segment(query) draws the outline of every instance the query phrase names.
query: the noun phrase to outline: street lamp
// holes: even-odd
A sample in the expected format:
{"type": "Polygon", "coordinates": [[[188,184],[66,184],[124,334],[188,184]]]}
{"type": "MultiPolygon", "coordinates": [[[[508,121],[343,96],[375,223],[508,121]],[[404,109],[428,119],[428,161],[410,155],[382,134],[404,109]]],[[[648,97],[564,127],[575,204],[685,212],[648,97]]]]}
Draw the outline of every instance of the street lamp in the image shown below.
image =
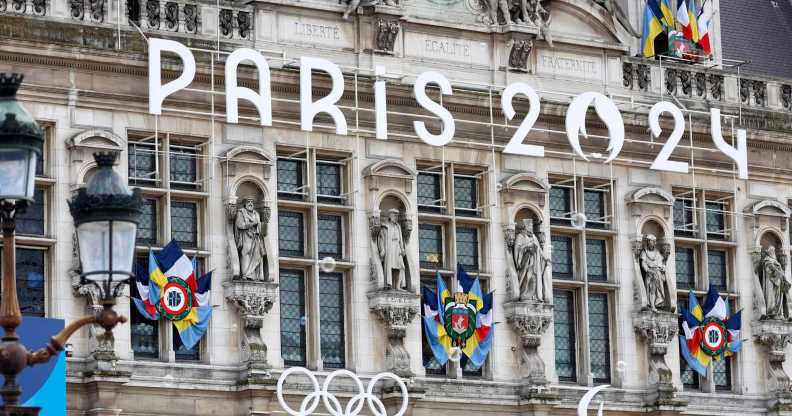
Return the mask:
{"type": "Polygon", "coordinates": [[[112,308],[122,284],[126,283],[131,275],[134,246],[142,199],[138,190],[130,191],[119,176],[111,169],[117,154],[99,153],[94,155],[99,170],[83,188],[79,189],[69,205],[76,227],[81,256],[81,279],[96,285],[100,289],[103,309],[94,315],[84,317],[70,324],[51,339],[48,345],[31,353],[19,340],[16,330],[22,321],[16,289],[15,228],[15,214],[24,209],[27,203],[33,201],[36,159],[43,143],[43,132],[33,118],[16,101],[16,92],[23,77],[17,74],[8,75],[0,73],[0,178],[0,219],[3,233],[2,292],[0,299],[0,326],[6,331],[0,342],[0,370],[5,380],[0,392],[3,399],[0,415],[38,415],[39,409],[19,406],[21,391],[16,378],[26,367],[45,362],[63,350],[69,337],[85,325],[98,324],[109,332],[119,323],[126,322],[126,317],[118,315],[112,308]]]}

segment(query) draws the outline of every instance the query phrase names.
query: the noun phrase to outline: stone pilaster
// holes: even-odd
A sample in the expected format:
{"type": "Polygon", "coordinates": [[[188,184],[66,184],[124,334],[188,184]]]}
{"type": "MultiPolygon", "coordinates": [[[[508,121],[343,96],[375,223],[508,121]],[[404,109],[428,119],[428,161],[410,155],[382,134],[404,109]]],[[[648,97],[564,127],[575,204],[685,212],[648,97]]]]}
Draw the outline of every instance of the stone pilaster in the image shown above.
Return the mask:
{"type": "Polygon", "coordinates": [[[239,314],[242,322],[243,334],[241,345],[243,352],[243,358],[247,363],[250,370],[263,370],[262,376],[269,379],[267,356],[267,346],[260,334],[264,319],[276,300],[278,292],[278,284],[271,282],[236,280],[232,280],[224,283],[224,292],[226,300],[235,307],[239,314]]]}
{"type": "Polygon", "coordinates": [[[505,316],[512,329],[519,335],[521,347],[521,398],[530,399],[553,400],[557,398],[547,386],[549,382],[545,375],[545,364],[538,352],[542,337],[552,321],[553,317],[552,312],[553,306],[544,302],[526,301],[513,301],[504,304],[505,316]]]}
{"type": "Polygon", "coordinates": [[[678,408],[685,406],[686,402],[676,397],[676,390],[672,382],[672,372],[665,360],[665,356],[671,343],[676,339],[678,324],[678,317],[674,312],[643,310],[633,315],[633,327],[638,336],[647,343],[649,359],[648,361],[649,367],[648,391],[649,397],[648,403],[654,405],[658,410],[678,408]]]}
{"type": "Polygon", "coordinates": [[[410,356],[404,344],[404,339],[407,327],[419,313],[419,295],[407,291],[391,289],[382,289],[368,293],[370,311],[376,314],[380,320],[386,327],[388,339],[385,355],[386,370],[402,377],[413,377],[414,373],[410,370],[410,356]]]}

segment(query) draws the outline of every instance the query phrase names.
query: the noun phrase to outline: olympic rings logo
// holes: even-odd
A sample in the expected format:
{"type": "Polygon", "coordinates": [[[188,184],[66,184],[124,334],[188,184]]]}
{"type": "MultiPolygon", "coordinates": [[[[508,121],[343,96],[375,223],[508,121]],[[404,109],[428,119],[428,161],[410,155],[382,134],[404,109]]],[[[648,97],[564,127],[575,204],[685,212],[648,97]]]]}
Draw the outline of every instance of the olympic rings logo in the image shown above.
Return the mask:
{"type": "Polygon", "coordinates": [[[394,416],[403,416],[407,409],[408,403],[408,393],[406,385],[401,378],[390,372],[380,373],[373,377],[365,389],[362,382],[357,375],[348,370],[343,369],[337,370],[328,375],[320,390],[318,380],[310,370],[302,367],[292,367],[283,372],[277,382],[277,396],[279,404],[285,412],[293,416],[311,416],[317,408],[321,399],[326,409],[331,416],[357,416],[363,408],[365,401],[373,416],[388,416],[385,407],[380,398],[373,394],[374,386],[381,380],[388,378],[395,380],[401,391],[402,401],[400,409],[394,416]],[[304,398],[298,411],[288,406],[283,397],[283,385],[286,379],[294,373],[302,373],[307,376],[313,387],[313,391],[304,398]],[[359,392],[349,400],[345,408],[335,395],[329,392],[328,388],[333,380],[339,376],[345,376],[353,380],[359,392]]]}

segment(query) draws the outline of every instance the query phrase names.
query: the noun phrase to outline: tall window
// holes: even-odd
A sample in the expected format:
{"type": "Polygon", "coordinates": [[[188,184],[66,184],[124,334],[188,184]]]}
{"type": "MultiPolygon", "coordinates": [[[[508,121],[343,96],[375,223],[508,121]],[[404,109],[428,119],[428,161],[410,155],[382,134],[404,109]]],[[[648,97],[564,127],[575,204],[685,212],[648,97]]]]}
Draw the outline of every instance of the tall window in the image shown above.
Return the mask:
{"type": "Polygon", "coordinates": [[[708,238],[715,239],[725,239],[727,234],[726,223],[726,211],[727,207],[725,203],[717,201],[705,201],[706,219],[706,229],[708,238]]]}
{"type": "Polygon", "coordinates": [[[696,235],[697,230],[695,204],[695,200],[692,196],[694,195],[692,191],[686,191],[682,190],[676,195],[673,207],[673,216],[674,230],[676,235],[690,237],[696,235]]]}
{"type": "Polygon", "coordinates": [[[305,282],[302,270],[281,270],[279,286],[280,290],[280,310],[281,354],[287,366],[304,366],[306,362],[306,325],[305,302],[305,282]]]}
{"type": "Polygon", "coordinates": [[[300,212],[284,211],[280,211],[278,215],[279,249],[280,255],[286,257],[304,257],[305,252],[304,241],[304,231],[303,216],[300,212]]]}
{"type": "Polygon", "coordinates": [[[281,332],[282,358],[287,366],[307,366],[320,370],[347,367],[347,352],[345,333],[348,301],[345,297],[345,284],[349,272],[355,265],[346,258],[350,235],[349,228],[354,210],[346,195],[351,183],[347,171],[347,161],[350,155],[327,153],[312,148],[278,149],[277,170],[278,247],[281,289],[281,332]],[[324,262],[324,258],[333,258],[335,263],[324,262]]]}
{"type": "MultiPolygon", "coordinates": [[[[485,190],[487,169],[480,167],[441,161],[417,161],[416,166],[418,174],[416,184],[418,204],[418,228],[421,283],[435,290],[437,271],[445,280],[449,289],[455,292],[457,283],[454,276],[460,267],[473,277],[479,277],[483,291],[488,287],[490,275],[487,252],[487,244],[490,213],[485,190]]],[[[472,378],[487,377],[487,363],[477,369],[467,359],[441,366],[433,357],[430,347],[424,337],[424,367],[427,375],[472,378]]]]}
{"type": "Polygon", "coordinates": [[[34,201],[28,204],[27,208],[23,211],[16,214],[16,233],[20,235],[38,236],[45,237],[45,217],[46,207],[48,203],[47,198],[47,193],[45,189],[41,187],[37,187],[34,191],[34,201]]]}
{"type": "Polygon", "coordinates": [[[728,278],[727,275],[727,262],[726,260],[727,256],[725,251],[715,250],[708,250],[708,261],[709,283],[720,291],[726,291],[728,278]]]}
{"type": "Polygon", "coordinates": [[[695,288],[696,284],[695,265],[695,252],[693,248],[687,247],[681,247],[677,246],[675,251],[676,267],[676,280],[678,289],[690,289],[695,288]]]}
{"type": "MultiPolygon", "coordinates": [[[[138,227],[136,245],[136,266],[148,270],[148,249],[157,251],[172,240],[176,241],[188,257],[197,257],[199,267],[196,274],[201,274],[205,258],[209,255],[202,230],[208,196],[203,185],[204,139],[166,134],[131,133],[128,139],[127,155],[129,186],[141,188],[144,200],[138,227]]],[[[168,360],[172,356],[177,361],[201,361],[201,342],[188,351],[183,345],[180,336],[171,325],[164,325],[145,319],[131,304],[131,344],[136,359],[168,360]]],[[[137,297],[136,288],[131,292],[137,297]]]]}
{"type": "Polygon", "coordinates": [[[345,368],[344,319],[344,294],[343,275],[339,273],[320,273],[319,278],[320,314],[320,325],[322,329],[321,340],[321,357],[325,368],[345,368]]]}
{"type": "Polygon", "coordinates": [[[613,182],[598,178],[549,175],[549,196],[551,220],[551,263],[554,292],[554,311],[556,372],[560,382],[586,383],[590,374],[596,384],[610,383],[612,370],[611,364],[617,355],[613,350],[611,340],[614,335],[612,322],[613,318],[609,305],[618,290],[616,275],[611,272],[612,232],[608,230],[614,222],[611,214],[613,182]],[[585,222],[579,221],[576,213],[585,215],[585,222]],[[585,338],[586,343],[576,342],[585,338]]]}
{"type": "Polygon", "coordinates": [[[554,293],[554,321],[555,343],[555,367],[560,381],[576,382],[577,378],[576,364],[575,327],[575,320],[574,293],[571,291],[564,291],[556,290],[554,293]]]}

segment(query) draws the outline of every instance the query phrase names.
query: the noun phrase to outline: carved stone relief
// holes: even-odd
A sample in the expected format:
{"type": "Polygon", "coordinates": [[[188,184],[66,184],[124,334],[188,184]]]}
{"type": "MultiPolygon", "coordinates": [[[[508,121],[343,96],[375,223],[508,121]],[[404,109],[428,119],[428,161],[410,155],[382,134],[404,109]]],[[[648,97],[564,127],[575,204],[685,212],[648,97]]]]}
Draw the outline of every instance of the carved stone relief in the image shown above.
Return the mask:
{"type": "Polygon", "coordinates": [[[241,318],[243,330],[243,336],[241,342],[245,361],[256,364],[262,368],[268,368],[267,357],[268,348],[261,334],[264,319],[277,299],[278,289],[278,284],[271,282],[233,280],[223,283],[226,301],[235,307],[241,318]]]}
{"type": "Polygon", "coordinates": [[[179,23],[179,7],[177,3],[173,2],[165,2],[165,29],[173,31],[178,31],[179,23]]]}
{"type": "Polygon", "coordinates": [[[550,259],[545,242],[545,233],[540,223],[536,223],[530,218],[525,218],[505,227],[506,261],[507,282],[510,287],[509,299],[517,301],[524,301],[550,304],[552,300],[551,278],[549,270],[550,259]]]}
{"type": "Polygon", "coordinates": [[[97,22],[100,23],[104,21],[105,12],[106,4],[105,0],[89,0],[91,18],[93,22],[97,22]]]}
{"type": "Polygon", "coordinates": [[[552,312],[553,306],[547,302],[525,301],[512,301],[504,304],[505,315],[508,323],[519,336],[520,346],[521,366],[520,370],[522,377],[521,398],[532,398],[541,395],[548,381],[545,375],[545,364],[538,352],[543,335],[552,322],[553,317],[552,312]]]}
{"type": "Polygon", "coordinates": [[[370,311],[375,314],[386,327],[388,342],[385,353],[386,370],[402,377],[410,377],[415,376],[410,367],[410,356],[404,344],[404,339],[408,325],[419,315],[419,295],[402,290],[382,289],[367,294],[370,311]]]}
{"type": "Polygon", "coordinates": [[[509,62],[508,63],[510,71],[511,70],[523,72],[528,72],[528,59],[533,49],[533,40],[529,39],[515,39],[510,42],[509,62]]]}
{"type": "Polygon", "coordinates": [[[187,4],[183,6],[184,21],[184,25],[186,33],[196,33],[198,24],[198,9],[196,5],[192,4],[187,4]]]}
{"type": "Polygon", "coordinates": [[[147,18],[148,27],[154,29],[159,29],[160,23],[160,9],[158,0],[148,0],[146,4],[147,18]]]}
{"type": "Polygon", "coordinates": [[[84,0],[69,0],[70,9],[70,13],[72,18],[82,20],[84,15],[84,0]]]}
{"type": "Polygon", "coordinates": [[[380,18],[376,22],[375,41],[375,51],[380,53],[393,54],[396,39],[400,30],[400,23],[396,20],[388,20],[380,18]]]}
{"type": "Polygon", "coordinates": [[[672,372],[665,360],[665,356],[671,343],[675,341],[678,329],[678,319],[676,313],[663,311],[643,310],[633,314],[633,327],[638,336],[648,344],[649,364],[649,385],[656,387],[655,405],[680,405],[685,403],[674,397],[675,389],[672,382],[672,372]]]}
{"type": "Polygon", "coordinates": [[[792,110],[792,86],[788,85],[783,85],[779,88],[781,88],[781,95],[780,93],[781,99],[782,107],[787,110],[792,110]]]}

